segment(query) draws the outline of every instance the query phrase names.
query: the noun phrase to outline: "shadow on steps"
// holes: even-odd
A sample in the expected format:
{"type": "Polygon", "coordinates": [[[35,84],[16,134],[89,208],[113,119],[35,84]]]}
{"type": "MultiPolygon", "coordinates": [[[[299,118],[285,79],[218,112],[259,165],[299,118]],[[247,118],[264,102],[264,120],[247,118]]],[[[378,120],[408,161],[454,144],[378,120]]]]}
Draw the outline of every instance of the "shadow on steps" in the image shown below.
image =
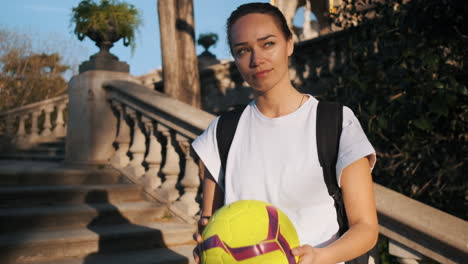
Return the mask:
{"type": "MultiPolygon", "coordinates": [[[[99,200],[110,204],[107,192],[98,190],[88,192],[86,199],[86,203],[97,210],[98,215],[87,225],[88,229],[94,232],[99,236],[98,251],[87,255],[84,259],[83,264],[98,264],[107,263],[106,259],[110,261],[114,262],[116,256],[111,257],[110,254],[130,252],[138,250],[149,250],[154,249],[156,254],[152,255],[161,260],[154,259],[154,263],[173,263],[169,260],[174,260],[178,264],[188,264],[189,260],[184,256],[170,250],[164,242],[163,233],[159,230],[133,224],[119,212],[116,207],[117,217],[115,211],[111,217],[109,217],[106,212],[100,211],[100,208],[95,206],[94,201],[99,200]],[[110,218],[113,218],[112,223],[116,228],[120,227],[133,231],[131,235],[126,235],[124,240],[118,235],[112,235],[110,236],[103,232],[101,227],[106,225],[110,218]],[[162,252],[160,257],[155,251],[162,252]],[[157,249],[165,248],[166,250],[162,251],[157,249]],[[169,259],[165,262],[163,259],[169,259]],[[163,262],[158,261],[163,260],[163,262]]],[[[138,263],[138,260],[133,260],[132,263],[138,263]]]]}

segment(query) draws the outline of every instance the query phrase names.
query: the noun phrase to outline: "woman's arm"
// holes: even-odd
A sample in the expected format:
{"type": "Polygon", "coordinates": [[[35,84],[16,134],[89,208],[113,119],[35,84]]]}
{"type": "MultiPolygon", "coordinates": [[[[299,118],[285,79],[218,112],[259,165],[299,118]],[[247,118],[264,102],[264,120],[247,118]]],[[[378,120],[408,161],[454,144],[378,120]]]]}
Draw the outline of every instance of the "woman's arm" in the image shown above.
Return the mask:
{"type": "Polygon", "coordinates": [[[341,178],[341,187],[349,225],[349,230],[337,240],[325,248],[316,248],[306,245],[295,249],[292,254],[301,256],[301,261],[298,263],[335,263],[344,262],[359,256],[371,249],[376,243],[378,236],[378,226],[373,187],[372,178],[370,172],[369,162],[367,158],[362,158],[348,166],[343,170],[341,178]]]}
{"type": "Polygon", "coordinates": [[[201,216],[211,216],[218,209],[223,206],[224,202],[224,193],[216,182],[213,177],[203,164],[203,166],[205,169],[204,173],[203,188],[203,198],[202,205],[201,216]]]}
{"type": "MultiPolygon", "coordinates": [[[[198,222],[198,231],[194,235],[194,240],[199,244],[203,242],[201,235],[204,228],[208,223],[209,218],[213,215],[216,210],[223,206],[224,202],[224,194],[223,192],[210,173],[202,163],[204,169],[203,188],[203,196],[201,214],[200,220],[198,222]]],[[[194,250],[193,253],[196,263],[200,263],[199,250],[199,246],[197,245],[194,250]]]]}

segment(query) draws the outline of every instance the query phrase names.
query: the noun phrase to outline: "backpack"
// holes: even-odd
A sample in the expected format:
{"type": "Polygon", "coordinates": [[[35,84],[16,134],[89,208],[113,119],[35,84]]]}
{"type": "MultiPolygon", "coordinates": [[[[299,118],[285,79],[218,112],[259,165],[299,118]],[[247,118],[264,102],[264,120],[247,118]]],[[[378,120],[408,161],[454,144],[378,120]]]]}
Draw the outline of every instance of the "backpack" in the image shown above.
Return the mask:
{"type": "MultiPolygon", "coordinates": [[[[317,107],[316,130],[316,137],[319,162],[323,170],[324,180],[328,190],[329,195],[334,199],[334,203],[336,210],[340,236],[344,234],[349,228],[341,190],[337,183],[336,170],[335,168],[338,157],[339,143],[342,129],[343,111],[343,105],[332,102],[319,102],[317,107]]],[[[222,114],[218,121],[216,133],[219,154],[221,161],[221,170],[225,171],[228,153],[231,146],[240,117],[245,107],[222,114]]],[[[367,264],[372,250],[355,259],[345,262],[351,264],[367,264]]],[[[225,177],[219,182],[224,191],[225,177]]]]}

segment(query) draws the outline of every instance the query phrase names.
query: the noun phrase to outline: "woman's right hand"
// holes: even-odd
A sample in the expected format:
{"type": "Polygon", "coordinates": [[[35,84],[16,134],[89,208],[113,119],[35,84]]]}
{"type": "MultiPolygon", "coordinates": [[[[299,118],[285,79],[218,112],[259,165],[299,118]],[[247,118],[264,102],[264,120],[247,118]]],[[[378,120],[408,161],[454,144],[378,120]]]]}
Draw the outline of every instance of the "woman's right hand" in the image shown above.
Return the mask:
{"type": "Polygon", "coordinates": [[[205,228],[209,221],[210,216],[201,216],[198,222],[198,228],[197,233],[194,234],[193,237],[196,242],[197,242],[197,246],[194,248],[193,253],[194,258],[196,262],[196,263],[200,263],[201,259],[200,260],[201,250],[201,244],[203,241],[201,234],[202,234],[204,228],[205,228]]]}

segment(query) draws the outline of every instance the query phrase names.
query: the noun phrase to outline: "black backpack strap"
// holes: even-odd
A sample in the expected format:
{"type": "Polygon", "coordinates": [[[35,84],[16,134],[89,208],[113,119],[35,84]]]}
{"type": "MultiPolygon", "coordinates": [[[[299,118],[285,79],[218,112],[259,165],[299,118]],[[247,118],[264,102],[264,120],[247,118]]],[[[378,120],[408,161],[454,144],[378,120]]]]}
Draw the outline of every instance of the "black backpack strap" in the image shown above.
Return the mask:
{"type": "Polygon", "coordinates": [[[221,162],[221,169],[223,172],[224,178],[220,180],[219,184],[223,187],[224,191],[225,176],[226,164],[228,155],[237,127],[238,123],[243,112],[245,107],[240,108],[225,113],[221,115],[218,121],[216,131],[216,136],[219,154],[221,162]]]}
{"type": "Polygon", "coordinates": [[[332,102],[319,102],[317,109],[316,134],[318,157],[323,170],[324,180],[328,190],[329,195],[334,198],[338,221],[340,228],[340,234],[343,234],[348,228],[347,219],[341,194],[341,190],[338,185],[336,174],[336,165],[338,158],[339,143],[342,129],[343,115],[343,106],[340,104],[332,102]]]}

